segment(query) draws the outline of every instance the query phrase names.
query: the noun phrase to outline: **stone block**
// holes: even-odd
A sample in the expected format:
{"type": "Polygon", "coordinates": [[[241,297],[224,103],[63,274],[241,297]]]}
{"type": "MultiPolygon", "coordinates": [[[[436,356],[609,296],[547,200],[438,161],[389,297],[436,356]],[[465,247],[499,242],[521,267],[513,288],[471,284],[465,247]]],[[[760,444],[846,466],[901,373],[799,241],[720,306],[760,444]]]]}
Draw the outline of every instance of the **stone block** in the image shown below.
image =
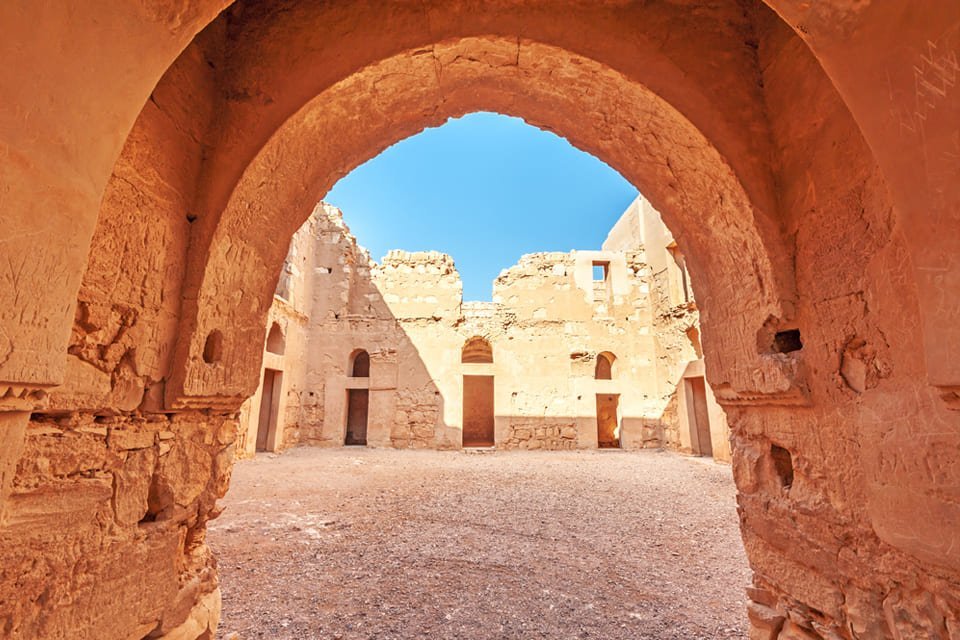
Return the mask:
{"type": "Polygon", "coordinates": [[[150,448],[154,445],[156,438],[156,432],[147,430],[111,429],[109,433],[109,444],[112,449],[117,450],[133,450],[150,448]]]}

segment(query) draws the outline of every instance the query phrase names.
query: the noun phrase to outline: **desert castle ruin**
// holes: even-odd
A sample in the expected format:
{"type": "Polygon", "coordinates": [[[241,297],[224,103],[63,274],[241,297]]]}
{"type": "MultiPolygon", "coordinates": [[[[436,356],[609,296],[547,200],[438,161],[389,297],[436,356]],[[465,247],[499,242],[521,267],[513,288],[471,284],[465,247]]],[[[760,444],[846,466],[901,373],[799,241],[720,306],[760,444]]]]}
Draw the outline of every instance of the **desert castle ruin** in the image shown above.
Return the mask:
{"type": "Polygon", "coordinates": [[[305,444],[322,446],[367,445],[382,447],[544,449],[665,447],[730,460],[726,420],[704,380],[696,306],[682,257],[655,209],[639,197],[620,218],[600,250],[529,254],[502,272],[493,284],[493,302],[463,301],[461,280],[451,257],[440,253],[392,251],[377,265],[349,232],[338,209],[321,202],[292,241],[270,312],[260,389],[243,407],[239,447],[244,454],[305,444]]]}

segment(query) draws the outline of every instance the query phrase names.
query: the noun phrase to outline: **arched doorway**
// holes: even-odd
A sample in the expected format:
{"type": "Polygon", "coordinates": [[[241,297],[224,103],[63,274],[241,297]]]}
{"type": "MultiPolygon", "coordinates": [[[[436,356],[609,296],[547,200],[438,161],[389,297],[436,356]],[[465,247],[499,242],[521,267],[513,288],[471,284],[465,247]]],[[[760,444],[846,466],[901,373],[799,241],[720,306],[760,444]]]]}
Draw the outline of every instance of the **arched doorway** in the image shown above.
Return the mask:
{"type": "MultiPolygon", "coordinates": [[[[296,226],[278,218],[298,215],[296,193],[282,199],[263,176],[296,176],[291,191],[321,195],[332,179],[394,139],[457,111],[484,108],[512,111],[570,136],[617,166],[643,189],[661,178],[656,205],[672,216],[698,282],[704,314],[704,346],[720,401],[736,408],[735,447],[744,530],[764,593],[783,594],[792,614],[818,613],[818,627],[848,629],[885,619],[884,603],[936,597],[895,587],[948,576],[950,597],[957,593],[956,500],[927,463],[956,450],[958,391],[955,309],[943,301],[956,291],[958,237],[948,212],[956,208],[956,92],[951,91],[957,5],[901,2],[850,6],[770,0],[780,16],[758,3],[718,2],[698,12],[674,3],[572,3],[568,12],[550,12],[535,3],[504,3],[498,11],[465,11],[461,3],[418,3],[381,13],[350,3],[291,3],[292,11],[231,10],[193,44],[148,100],[160,74],[189,39],[229,3],[196,3],[182,13],[135,6],[112,16],[37,13],[15,2],[4,15],[12,26],[37,25],[46,37],[9,41],[14,60],[33,60],[43,72],[30,84],[13,74],[3,82],[11,98],[5,137],[13,217],[5,253],[15,267],[7,321],[1,366],[10,388],[4,402],[22,426],[2,462],[16,467],[25,423],[65,373],[90,369],[72,353],[65,357],[84,258],[89,255],[97,277],[117,267],[93,264],[126,236],[170,245],[169,269],[152,264],[142,272],[172,274],[172,283],[150,281],[123,302],[138,316],[123,360],[170,352],[181,335],[176,357],[148,360],[143,406],[206,433],[257,388],[258,359],[277,248],[296,226]],[[270,140],[280,123],[308,124],[321,111],[336,115],[319,139],[335,140],[313,176],[283,161],[315,160],[287,145],[299,131],[270,140]],[[755,336],[768,317],[772,325],[803,322],[806,355],[758,353],[755,336]],[[792,497],[770,482],[773,440],[797,463],[792,497]],[[641,80],[696,124],[692,131],[676,120],[664,123],[660,106],[636,98],[629,85],[641,80]],[[808,564],[833,543],[837,529],[851,542],[847,563],[808,564]],[[135,128],[109,187],[103,190],[123,139],[141,107],[147,123],[135,128]],[[291,117],[306,101],[342,80],[350,91],[325,93],[314,114],[291,117]],[[31,121],[41,135],[24,135],[19,124],[32,105],[45,105],[31,121]],[[818,507],[817,519],[792,518],[802,496],[818,507]],[[127,225],[131,203],[151,205],[144,222],[127,225]],[[141,63],[116,65],[132,43],[140,43],[141,63]],[[58,245],[47,232],[60,224],[78,230],[58,245]],[[92,249],[86,246],[100,202],[102,228],[92,249]],[[336,137],[345,113],[356,114],[357,129],[336,137]],[[531,93],[522,84],[539,72],[551,80],[531,93]],[[743,179],[745,199],[722,187],[743,179]],[[232,216],[218,217],[237,185],[232,216]],[[815,589],[794,580],[799,571],[816,578],[815,589]],[[763,524],[794,521],[797,534],[763,524]],[[408,74],[404,60],[423,63],[423,73],[408,74]],[[695,263],[714,246],[716,264],[695,263]],[[167,150],[150,140],[176,141],[167,150]]],[[[121,287],[84,290],[76,322],[79,337],[98,332],[96,307],[121,287]]],[[[925,637],[920,622],[897,619],[881,632],[925,637]]],[[[90,402],[89,411],[118,409],[108,398],[90,402]]],[[[140,613],[143,603],[127,597],[124,608],[140,613]]]]}
{"type": "Polygon", "coordinates": [[[461,364],[465,365],[463,378],[462,413],[462,446],[467,447],[492,447],[495,443],[495,387],[494,376],[490,367],[494,363],[492,345],[483,337],[472,337],[464,344],[461,355],[461,364]]]}
{"type": "Polygon", "coordinates": [[[713,455],[713,451],[707,395],[705,380],[703,376],[683,378],[683,390],[685,394],[687,423],[692,452],[697,456],[709,457],[713,455]]]}
{"type": "Polygon", "coordinates": [[[620,397],[619,393],[603,392],[599,391],[605,381],[612,381],[614,364],[616,356],[607,350],[598,354],[595,369],[595,380],[601,381],[596,397],[596,414],[598,447],[603,449],[620,447],[620,397]]]}
{"type": "Polygon", "coordinates": [[[259,407],[257,412],[256,451],[273,451],[279,449],[283,426],[282,421],[282,408],[284,385],[284,356],[286,341],[284,333],[278,322],[273,322],[266,338],[264,365],[259,393],[259,407]]]}
{"type": "Polygon", "coordinates": [[[370,356],[366,350],[357,350],[351,356],[349,367],[350,379],[347,384],[347,404],[345,435],[344,444],[349,445],[366,445],[369,414],[369,398],[370,356]]]}

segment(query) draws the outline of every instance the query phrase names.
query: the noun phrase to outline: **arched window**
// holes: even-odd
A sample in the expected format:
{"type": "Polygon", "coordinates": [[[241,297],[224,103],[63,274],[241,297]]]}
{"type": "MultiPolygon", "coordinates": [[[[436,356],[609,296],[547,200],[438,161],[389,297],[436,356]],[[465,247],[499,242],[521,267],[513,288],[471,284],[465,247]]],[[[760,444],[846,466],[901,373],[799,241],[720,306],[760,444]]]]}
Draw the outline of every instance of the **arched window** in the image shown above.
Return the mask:
{"type": "Polygon", "coordinates": [[[266,347],[267,351],[274,354],[283,355],[285,350],[285,338],[279,324],[274,322],[270,330],[267,338],[266,347]]]}
{"type": "Polygon", "coordinates": [[[616,358],[611,352],[603,352],[597,355],[597,359],[595,373],[595,379],[602,380],[612,380],[612,370],[613,364],[616,358]]]}
{"type": "Polygon", "coordinates": [[[492,348],[489,342],[485,338],[475,336],[468,339],[463,348],[462,353],[462,363],[493,363],[493,355],[492,348]]]}
{"type": "Polygon", "coordinates": [[[370,360],[368,352],[364,350],[358,350],[353,355],[351,359],[350,377],[361,377],[365,378],[370,376],[370,360]]]}

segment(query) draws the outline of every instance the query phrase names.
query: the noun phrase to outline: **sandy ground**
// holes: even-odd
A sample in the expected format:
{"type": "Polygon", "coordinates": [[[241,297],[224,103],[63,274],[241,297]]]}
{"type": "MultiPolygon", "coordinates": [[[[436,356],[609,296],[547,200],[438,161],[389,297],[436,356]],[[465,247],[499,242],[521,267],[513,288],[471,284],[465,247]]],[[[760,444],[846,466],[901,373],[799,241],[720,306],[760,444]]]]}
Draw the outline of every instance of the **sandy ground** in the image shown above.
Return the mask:
{"type": "Polygon", "coordinates": [[[223,617],[218,637],[249,639],[371,638],[518,639],[660,639],[745,638],[745,588],[749,575],[737,527],[733,484],[729,466],[668,453],[607,451],[470,453],[454,452],[303,448],[238,463],[222,517],[210,524],[209,541],[219,559],[223,597],[223,617]]]}

